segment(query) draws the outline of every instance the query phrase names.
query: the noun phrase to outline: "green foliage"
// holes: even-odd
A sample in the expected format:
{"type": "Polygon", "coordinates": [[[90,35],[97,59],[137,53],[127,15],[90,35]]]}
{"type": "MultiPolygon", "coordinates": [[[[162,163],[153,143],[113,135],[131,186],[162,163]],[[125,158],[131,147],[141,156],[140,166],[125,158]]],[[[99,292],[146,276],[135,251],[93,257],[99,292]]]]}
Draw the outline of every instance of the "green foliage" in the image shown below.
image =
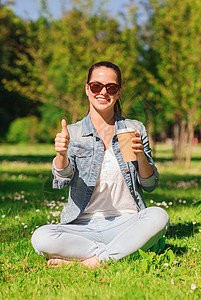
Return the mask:
{"type": "Polygon", "coordinates": [[[184,150],[188,141],[189,152],[187,158],[188,166],[190,159],[192,142],[195,128],[200,122],[201,106],[200,95],[201,83],[200,78],[201,62],[199,56],[201,49],[201,29],[198,23],[201,16],[201,2],[198,0],[193,1],[189,0],[163,0],[165,1],[150,0],[152,10],[151,25],[153,36],[152,48],[158,54],[158,58],[156,67],[159,78],[157,85],[162,97],[163,104],[166,108],[164,115],[173,120],[175,127],[174,135],[175,145],[175,158],[181,161],[184,157],[184,150]]]}
{"type": "Polygon", "coordinates": [[[194,203],[194,205],[198,205],[198,214],[201,214],[201,199],[200,199],[194,203]]]}
{"type": "Polygon", "coordinates": [[[10,126],[9,129],[7,136],[7,141],[13,143],[29,143],[34,144],[36,140],[38,123],[38,119],[34,116],[30,116],[30,117],[19,118],[13,121],[10,126]]]}
{"type": "Polygon", "coordinates": [[[27,44],[28,43],[27,38],[26,23],[22,20],[14,15],[12,10],[4,6],[0,6],[0,25],[1,29],[0,40],[1,47],[0,48],[0,66],[1,64],[0,73],[0,137],[0,141],[4,140],[10,123],[17,118],[26,116],[31,109],[32,114],[37,114],[37,106],[35,102],[27,100],[27,95],[23,94],[19,92],[15,89],[10,90],[6,88],[7,81],[12,80],[18,78],[18,69],[16,66],[16,58],[26,52],[27,44]]]}
{"type": "Polygon", "coordinates": [[[145,252],[140,249],[139,250],[140,256],[142,257],[144,261],[143,263],[145,263],[146,260],[146,268],[147,270],[148,266],[150,267],[154,267],[154,264],[157,268],[160,264],[161,265],[163,266],[164,262],[164,257],[169,266],[174,265],[174,263],[176,260],[176,256],[171,249],[166,249],[163,254],[159,255],[153,252],[145,252]]]}
{"type": "Polygon", "coordinates": [[[168,100],[167,105],[172,110],[171,114],[173,118],[183,119],[190,117],[194,119],[194,122],[199,119],[200,113],[196,112],[198,108],[200,112],[201,107],[199,93],[201,85],[199,78],[200,78],[200,73],[201,63],[199,58],[199,54],[201,51],[201,28],[197,25],[200,18],[201,4],[199,0],[194,1],[188,0],[183,1],[173,0],[164,1],[152,0],[153,17],[152,22],[154,38],[153,46],[159,56],[159,60],[157,66],[158,73],[163,83],[160,88],[165,100],[168,100]]]}
{"type": "Polygon", "coordinates": [[[122,101],[125,103],[125,111],[128,111],[129,107],[132,102],[131,96],[129,91],[135,87],[138,74],[133,72],[139,51],[137,49],[137,31],[135,23],[132,28],[126,28],[121,33],[120,28],[120,24],[114,19],[108,16],[104,11],[99,8],[98,17],[93,10],[88,11],[89,3],[91,6],[93,1],[75,1],[75,8],[68,12],[58,21],[51,20],[47,21],[44,17],[40,17],[38,21],[27,23],[26,28],[27,36],[26,40],[28,44],[24,53],[17,51],[16,55],[15,66],[6,68],[16,77],[10,80],[4,79],[4,86],[9,91],[15,90],[29,99],[43,103],[54,103],[56,106],[66,110],[66,114],[73,123],[84,116],[88,106],[88,102],[85,92],[84,85],[86,81],[89,67],[94,63],[101,60],[111,60],[120,66],[124,75],[124,81],[127,81],[127,92],[125,92],[126,101],[122,101]]]}
{"type": "Polygon", "coordinates": [[[55,136],[55,130],[59,127],[60,117],[64,112],[70,124],[84,117],[88,106],[88,102],[85,92],[85,84],[89,67],[94,63],[101,60],[110,60],[121,67],[123,78],[122,105],[124,116],[141,120],[146,126],[149,134],[160,136],[162,131],[168,136],[174,132],[175,158],[183,160],[184,156],[183,149],[188,145],[187,157],[189,162],[191,154],[191,146],[195,128],[199,126],[201,110],[200,93],[201,84],[200,77],[201,29],[198,25],[201,17],[201,2],[197,0],[158,0],[132,1],[127,7],[123,25],[118,18],[113,17],[105,10],[104,1],[88,0],[72,0],[72,10],[64,11],[60,20],[54,20],[48,10],[48,2],[44,0],[41,4],[41,15],[37,21],[24,21],[16,17],[11,10],[3,5],[0,20],[2,27],[0,60],[3,66],[2,70],[0,87],[3,95],[0,111],[0,121],[3,135],[7,128],[4,124],[10,122],[17,117],[22,117],[31,113],[41,117],[39,129],[39,140],[48,142],[55,136]],[[138,21],[139,5],[143,6],[148,18],[143,22],[138,21]],[[31,102],[30,106],[20,105],[26,101],[31,102]],[[53,105],[55,108],[55,116],[51,116],[53,105]],[[3,105],[8,98],[7,103],[16,103],[8,106],[3,105]],[[49,114],[49,128],[45,126],[49,114]],[[23,116],[21,107],[27,107],[23,116]],[[50,111],[44,113],[46,109],[50,111]]]}
{"type": "MultiPolygon", "coordinates": [[[[40,108],[41,121],[40,121],[38,126],[37,137],[40,142],[52,143],[57,133],[61,131],[61,121],[63,117],[66,117],[66,111],[63,109],[56,106],[51,103],[44,103],[40,108]]],[[[67,120],[68,124],[72,120],[67,120]]]]}
{"type": "Polygon", "coordinates": [[[30,143],[32,144],[36,142],[44,143],[52,143],[57,133],[61,131],[61,119],[66,116],[64,111],[63,111],[57,107],[50,103],[48,103],[43,105],[40,109],[41,116],[41,120],[34,116],[31,116],[22,118],[18,118],[13,121],[10,126],[7,135],[7,142],[12,143],[30,143]]]}

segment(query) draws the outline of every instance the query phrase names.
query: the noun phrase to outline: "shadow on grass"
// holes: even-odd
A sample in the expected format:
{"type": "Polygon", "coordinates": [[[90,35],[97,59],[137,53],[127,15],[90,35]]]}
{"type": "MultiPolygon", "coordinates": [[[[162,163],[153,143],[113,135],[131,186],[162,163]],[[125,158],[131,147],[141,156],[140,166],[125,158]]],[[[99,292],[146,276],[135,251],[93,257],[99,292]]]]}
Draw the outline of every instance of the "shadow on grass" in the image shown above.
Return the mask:
{"type": "Polygon", "coordinates": [[[159,182],[160,186],[164,185],[169,188],[181,187],[185,188],[191,185],[196,184],[201,186],[201,173],[200,175],[184,174],[176,174],[172,173],[170,174],[160,174],[159,182]],[[181,183],[182,181],[183,185],[181,183]],[[185,185],[186,182],[186,187],[185,185]]]}
{"type": "Polygon", "coordinates": [[[171,249],[173,252],[174,253],[178,255],[182,255],[186,252],[188,251],[188,247],[186,246],[182,247],[177,245],[167,244],[166,243],[163,253],[166,251],[164,250],[171,249]]]}
{"type": "MultiPolygon", "coordinates": [[[[42,155],[38,156],[37,154],[35,155],[4,155],[0,156],[0,162],[5,161],[11,162],[15,161],[33,163],[43,162],[42,163],[48,162],[52,162],[52,161],[55,156],[56,155],[42,155]]],[[[160,163],[169,162],[173,162],[172,158],[157,157],[153,159],[155,163],[159,162],[160,163]]],[[[192,157],[191,161],[194,162],[200,162],[200,157],[192,157]]]]}
{"type": "Polygon", "coordinates": [[[4,161],[9,162],[19,162],[36,163],[44,163],[49,162],[50,164],[55,156],[56,155],[39,155],[41,156],[35,155],[16,155],[12,156],[8,155],[7,156],[3,155],[5,156],[0,156],[0,162],[4,161]]]}
{"type": "MultiPolygon", "coordinates": [[[[164,158],[166,157],[155,157],[153,158],[155,163],[160,162],[160,163],[167,162],[173,162],[173,159],[170,157],[164,158]]],[[[191,160],[193,162],[197,162],[195,161],[200,162],[200,157],[192,157],[191,160]]]]}
{"type": "Polygon", "coordinates": [[[201,175],[191,175],[165,174],[161,174],[160,177],[158,186],[155,191],[151,194],[149,194],[145,193],[145,199],[152,199],[156,202],[162,203],[164,200],[166,203],[173,202],[173,209],[176,205],[177,206],[182,204],[178,202],[180,197],[185,197],[186,203],[192,203],[193,197],[197,199],[197,197],[201,191],[201,175]]]}
{"type": "MultiPolygon", "coordinates": [[[[166,236],[168,238],[172,238],[176,240],[180,239],[184,239],[186,237],[188,238],[194,236],[194,235],[199,233],[200,223],[193,224],[188,222],[184,223],[180,223],[176,224],[173,226],[169,226],[166,236]]],[[[183,246],[183,247],[173,244],[170,244],[166,243],[164,251],[169,248],[175,253],[179,255],[181,255],[189,250],[187,246],[183,246]]]]}
{"type": "Polygon", "coordinates": [[[25,212],[29,210],[33,207],[43,204],[45,200],[49,201],[61,201],[67,204],[68,191],[68,187],[63,189],[53,189],[52,186],[53,176],[51,172],[45,171],[47,172],[40,172],[43,176],[41,179],[37,173],[22,172],[24,177],[20,178],[20,173],[13,173],[10,175],[5,177],[1,177],[0,184],[0,194],[3,198],[0,197],[0,207],[4,210],[8,210],[11,206],[13,211],[14,210],[19,208],[25,212]]]}
{"type": "Polygon", "coordinates": [[[181,239],[186,237],[190,237],[199,232],[199,229],[201,224],[199,223],[194,224],[189,222],[184,222],[186,223],[180,223],[173,225],[175,226],[170,225],[166,234],[166,236],[172,238],[181,239]]]}

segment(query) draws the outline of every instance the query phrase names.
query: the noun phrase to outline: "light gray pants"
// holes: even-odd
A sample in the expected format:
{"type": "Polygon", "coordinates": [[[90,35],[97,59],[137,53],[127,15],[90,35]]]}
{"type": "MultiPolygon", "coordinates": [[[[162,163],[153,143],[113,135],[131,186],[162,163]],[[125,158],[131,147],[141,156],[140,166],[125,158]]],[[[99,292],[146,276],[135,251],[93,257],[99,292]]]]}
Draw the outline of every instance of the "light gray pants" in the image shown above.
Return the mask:
{"type": "Polygon", "coordinates": [[[49,258],[83,259],[96,255],[100,261],[117,260],[122,258],[141,249],[145,251],[151,247],[166,233],[169,221],[169,217],[164,209],[157,207],[151,207],[142,210],[136,214],[131,214],[120,216],[104,218],[98,218],[85,221],[79,223],[75,222],[64,225],[45,225],[39,228],[33,233],[32,240],[32,244],[36,252],[49,258]]]}

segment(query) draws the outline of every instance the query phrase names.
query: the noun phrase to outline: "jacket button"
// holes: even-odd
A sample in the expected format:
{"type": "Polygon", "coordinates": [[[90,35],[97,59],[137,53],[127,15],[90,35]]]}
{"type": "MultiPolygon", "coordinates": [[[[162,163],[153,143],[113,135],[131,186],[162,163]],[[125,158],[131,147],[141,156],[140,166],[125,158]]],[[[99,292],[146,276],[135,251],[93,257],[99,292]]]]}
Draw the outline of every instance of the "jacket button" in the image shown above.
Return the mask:
{"type": "Polygon", "coordinates": [[[121,149],[117,148],[117,152],[120,152],[120,150],[121,149]]]}
{"type": "Polygon", "coordinates": [[[134,190],[131,190],[131,194],[134,194],[134,190]]]}
{"type": "Polygon", "coordinates": [[[127,169],[124,170],[126,174],[127,173],[130,171],[127,169]]]}

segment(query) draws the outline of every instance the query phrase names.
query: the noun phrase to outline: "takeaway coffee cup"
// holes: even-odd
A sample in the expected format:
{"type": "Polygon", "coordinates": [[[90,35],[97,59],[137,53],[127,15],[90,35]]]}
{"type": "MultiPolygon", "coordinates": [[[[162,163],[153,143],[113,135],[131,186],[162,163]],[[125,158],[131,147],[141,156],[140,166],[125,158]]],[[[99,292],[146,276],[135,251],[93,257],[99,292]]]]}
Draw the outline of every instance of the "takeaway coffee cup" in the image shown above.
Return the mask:
{"type": "Polygon", "coordinates": [[[123,128],[125,129],[120,129],[116,132],[120,146],[122,155],[123,156],[123,160],[126,162],[132,161],[136,161],[137,159],[136,155],[133,151],[132,147],[131,146],[132,142],[132,138],[136,137],[135,136],[135,129],[131,128],[123,128]]]}

